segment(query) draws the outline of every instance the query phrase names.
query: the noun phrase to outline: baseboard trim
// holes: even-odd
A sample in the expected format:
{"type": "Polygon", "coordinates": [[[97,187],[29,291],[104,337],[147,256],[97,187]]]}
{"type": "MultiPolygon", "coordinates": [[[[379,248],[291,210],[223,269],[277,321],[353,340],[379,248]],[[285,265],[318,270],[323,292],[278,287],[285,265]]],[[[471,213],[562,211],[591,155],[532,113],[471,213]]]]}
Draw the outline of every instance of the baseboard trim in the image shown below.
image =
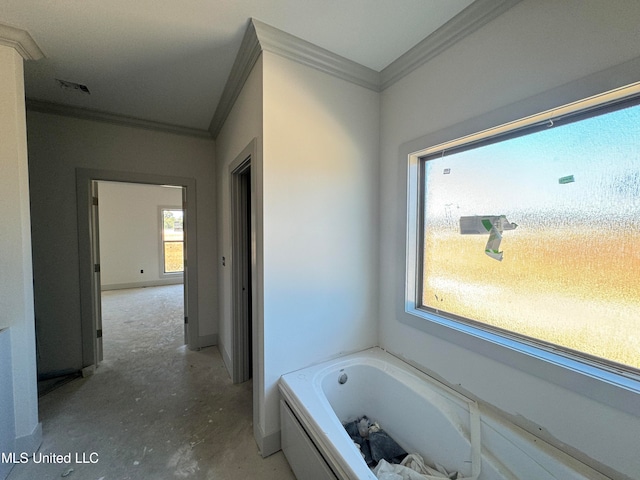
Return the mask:
{"type": "Polygon", "coordinates": [[[207,335],[198,337],[198,348],[204,348],[217,345],[218,343],[218,335],[216,334],[209,334],[211,335],[207,335]]]}
{"type": "Polygon", "coordinates": [[[223,362],[228,373],[231,378],[232,376],[232,363],[229,355],[223,344],[219,343],[221,344],[218,344],[218,348],[221,354],[223,362]]]}
{"type": "Polygon", "coordinates": [[[278,431],[264,437],[263,442],[263,448],[261,452],[263,457],[267,457],[281,450],[281,432],[279,429],[278,431]]]}
{"type": "Polygon", "coordinates": [[[181,278],[172,279],[174,278],[164,279],[152,280],[141,282],[124,283],[114,284],[101,285],[101,291],[105,291],[127,289],[161,286],[169,285],[182,284],[183,282],[182,276],[181,278]]]}
{"type": "Polygon", "coordinates": [[[254,421],[254,436],[262,457],[265,458],[281,450],[281,431],[279,430],[268,435],[265,435],[259,425],[254,421]]]}
{"type": "Polygon", "coordinates": [[[30,455],[38,451],[42,443],[42,424],[38,423],[31,433],[27,435],[15,438],[15,452],[19,454],[26,451],[30,455]]]}

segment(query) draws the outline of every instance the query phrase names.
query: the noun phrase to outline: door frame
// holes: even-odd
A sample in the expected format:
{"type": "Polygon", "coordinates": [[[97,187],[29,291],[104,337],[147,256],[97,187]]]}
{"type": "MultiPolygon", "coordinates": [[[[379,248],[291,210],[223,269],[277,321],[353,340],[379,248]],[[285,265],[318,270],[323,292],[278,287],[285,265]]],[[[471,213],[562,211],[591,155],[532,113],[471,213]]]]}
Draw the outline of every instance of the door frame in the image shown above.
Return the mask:
{"type": "Polygon", "coordinates": [[[231,374],[233,383],[241,383],[249,380],[256,371],[257,352],[256,347],[256,300],[257,296],[256,265],[256,215],[255,176],[252,166],[252,160],[255,155],[255,141],[252,141],[234,160],[229,166],[231,222],[231,283],[232,293],[231,297],[232,331],[232,363],[231,374]],[[250,211],[249,220],[246,214],[248,207],[250,211]],[[251,249],[245,248],[248,240],[251,249]],[[250,291],[248,296],[246,292],[247,287],[250,291]],[[246,181],[249,174],[249,182],[246,181]]]}
{"type": "Polygon", "coordinates": [[[251,312],[251,254],[246,248],[251,239],[251,220],[247,221],[247,210],[250,206],[250,179],[247,183],[247,175],[250,175],[251,167],[251,157],[247,157],[236,169],[231,172],[232,248],[232,309],[233,361],[232,382],[237,383],[245,382],[251,378],[251,325],[252,321],[251,312]]]}
{"type": "Polygon", "coordinates": [[[96,317],[96,304],[102,300],[97,298],[94,262],[95,240],[98,240],[92,229],[93,215],[92,184],[97,181],[110,181],[154,185],[170,185],[183,187],[184,225],[184,255],[185,267],[184,280],[185,336],[189,350],[200,349],[199,339],[198,294],[196,216],[196,180],[192,178],[107,170],[76,168],[76,179],[78,242],[81,313],[81,331],[83,368],[97,366],[99,359],[98,339],[96,334],[99,321],[96,317]]]}
{"type": "MultiPolygon", "coordinates": [[[[100,268],[94,268],[92,278],[92,294],[95,301],[93,303],[93,316],[95,320],[96,342],[96,350],[95,355],[96,361],[95,366],[103,360],[102,317],[101,292],[101,273],[100,268]]],[[[90,181],[90,210],[90,225],[92,242],[91,243],[91,264],[100,266],[100,250],[99,233],[100,227],[98,206],[99,192],[99,185],[98,181],[90,181]]]]}

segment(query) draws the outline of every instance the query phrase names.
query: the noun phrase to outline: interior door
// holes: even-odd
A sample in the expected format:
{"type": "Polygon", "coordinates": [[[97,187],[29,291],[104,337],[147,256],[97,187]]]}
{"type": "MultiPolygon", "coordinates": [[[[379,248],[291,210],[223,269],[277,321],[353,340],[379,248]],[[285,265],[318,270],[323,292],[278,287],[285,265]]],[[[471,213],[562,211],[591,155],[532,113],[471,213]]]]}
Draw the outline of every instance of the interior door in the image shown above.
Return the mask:
{"type": "Polygon", "coordinates": [[[92,181],[91,184],[91,235],[92,253],[91,251],[93,269],[92,284],[92,291],[94,298],[93,304],[94,308],[93,314],[95,321],[96,365],[103,360],[102,318],[101,299],[101,280],[100,265],[99,232],[98,195],[98,181],[92,181]]]}

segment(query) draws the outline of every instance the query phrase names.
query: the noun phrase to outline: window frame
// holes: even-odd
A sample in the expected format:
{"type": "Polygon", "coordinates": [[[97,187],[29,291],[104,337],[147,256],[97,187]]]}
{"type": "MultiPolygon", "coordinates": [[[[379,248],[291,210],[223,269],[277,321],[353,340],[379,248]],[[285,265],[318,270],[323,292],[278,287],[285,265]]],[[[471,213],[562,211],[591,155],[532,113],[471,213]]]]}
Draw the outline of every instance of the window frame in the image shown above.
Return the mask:
{"type": "MultiPolygon", "coordinates": [[[[404,313],[402,322],[476,352],[564,386],[570,376],[573,389],[579,393],[629,411],[627,394],[633,395],[635,403],[640,392],[640,374],[634,369],[611,363],[604,363],[599,359],[545,342],[429,308],[422,305],[422,279],[423,267],[422,256],[425,188],[424,175],[426,159],[439,155],[448,150],[474,148],[480,144],[504,140],[548,127],[549,123],[571,122],[600,113],[602,109],[614,110],[633,102],[640,103],[640,82],[592,96],[583,96],[584,100],[579,100],[503,123],[494,123],[497,127],[473,130],[480,122],[476,119],[404,145],[401,154],[407,163],[406,259],[404,285],[404,313]],[[623,394],[611,395],[612,386],[623,394]],[[467,134],[457,136],[453,133],[461,130],[467,134]]],[[[522,110],[532,112],[532,104],[511,106],[513,111],[522,110]]],[[[489,121],[496,115],[492,112],[488,117],[489,121]]],[[[638,408],[630,408],[637,415],[638,408]]]]}
{"type": "MultiPolygon", "coordinates": [[[[184,263],[183,266],[183,270],[178,272],[166,272],[165,267],[165,252],[164,245],[166,242],[164,238],[164,211],[169,210],[179,210],[183,212],[183,223],[185,212],[184,208],[181,206],[158,206],[159,216],[159,275],[163,278],[174,278],[178,276],[184,276],[184,263]]],[[[183,253],[184,251],[184,235],[183,237],[183,253]]]]}

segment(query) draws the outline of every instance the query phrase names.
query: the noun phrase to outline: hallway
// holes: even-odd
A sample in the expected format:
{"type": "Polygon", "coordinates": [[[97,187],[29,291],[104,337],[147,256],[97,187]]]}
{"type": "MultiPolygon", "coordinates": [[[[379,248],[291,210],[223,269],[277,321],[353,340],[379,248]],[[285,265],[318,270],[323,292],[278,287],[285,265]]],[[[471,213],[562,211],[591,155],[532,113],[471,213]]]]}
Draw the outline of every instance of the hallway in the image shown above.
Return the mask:
{"type": "Polygon", "coordinates": [[[189,351],[183,343],[182,285],[167,286],[103,292],[104,360],[93,376],[74,380],[41,397],[39,401],[40,420],[43,425],[43,442],[39,452],[25,464],[15,465],[8,480],[57,479],[62,478],[90,480],[163,479],[295,479],[281,451],[265,459],[260,456],[252,433],[252,381],[237,385],[232,384],[217,348],[212,346],[199,352],[189,351]],[[71,463],[36,463],[40,454],[71,455],[71,463]]]}

